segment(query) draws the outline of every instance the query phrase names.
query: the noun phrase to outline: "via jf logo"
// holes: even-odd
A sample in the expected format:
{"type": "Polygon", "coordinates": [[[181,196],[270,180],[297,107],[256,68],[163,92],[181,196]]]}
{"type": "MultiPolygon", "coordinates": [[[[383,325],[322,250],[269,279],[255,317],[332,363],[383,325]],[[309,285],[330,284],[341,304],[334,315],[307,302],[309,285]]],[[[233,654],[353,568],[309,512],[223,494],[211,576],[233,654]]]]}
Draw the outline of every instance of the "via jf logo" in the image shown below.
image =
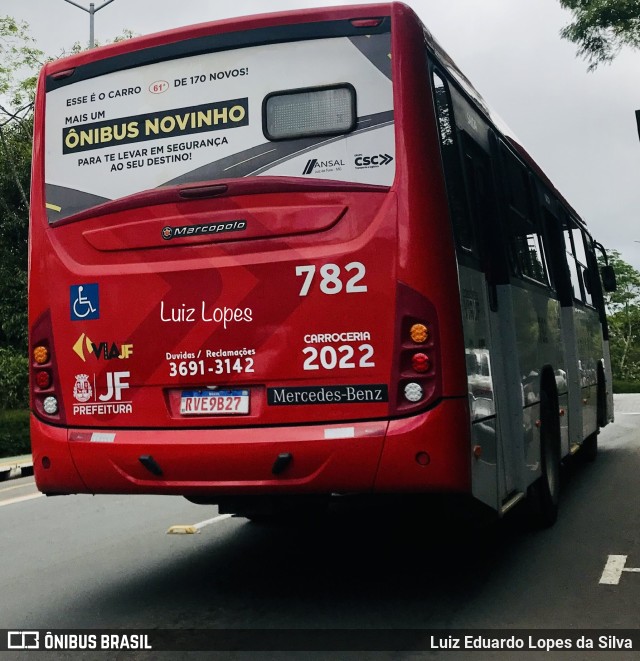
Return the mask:
{"type": "Polygon", "coordinates": [[[99,305],[99,287],[97,283],[90,284],[72,285],[70,288],[70,309],[72,321],[80,321],[91,320],[100,318],[99,305]]]}

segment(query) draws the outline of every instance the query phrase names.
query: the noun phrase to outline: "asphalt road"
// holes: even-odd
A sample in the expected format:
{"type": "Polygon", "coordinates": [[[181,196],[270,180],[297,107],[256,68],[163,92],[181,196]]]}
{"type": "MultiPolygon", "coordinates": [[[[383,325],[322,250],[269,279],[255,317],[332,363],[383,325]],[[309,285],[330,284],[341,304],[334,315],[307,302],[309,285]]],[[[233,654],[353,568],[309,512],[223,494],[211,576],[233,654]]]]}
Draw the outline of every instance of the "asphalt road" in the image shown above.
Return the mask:
{"type": "MultiPolygon", "coordinates": [[[[0,483],[0,627],[11,629],[236,629],[506,629],[640,629],[640,572],[627,571],[640,566],[640,427],[640,395],[616,396],[616,422],[601,432],[599,457],[594,464],[577,463],[564,470],[560,517],[554,528],[531,532],[517,513],[499,525],[464,526],[433,518],[427,510],[407,518],[392,508],[379,508],[367,516],[357,508],[347,508],[317,527],[306,529],[268,528],[236,518],[218,518],[215,508],[197,506],[175,497],[75,496],[49,498],[37,495],[32,477],[0,483]],[[627,556],[616,583],[601,583],[610,555],[627,556]],[[201,524],[197,534],[166,534],[171,525],[201,524]]],[[[488,651],[480,653],[397,652],[374,658],[512,659],[517,655],[488,651]]],[[[524,654],[525,659],[638,658],[631,653],[579,653],[524,654]]],[[[304,654],[304,658],[363,658],[363,653],[304,654]]],[[[257,658],[257,653],[222,653],[215,658],[257,658]]],[[[258,658],[302,658],[301,652],[278,657],[265,653],[258,658]]],[[[81,652],[55,658],[89,658],[81,652]]],[[[117,658],[148,658],[132,652],[117,658]]]]}

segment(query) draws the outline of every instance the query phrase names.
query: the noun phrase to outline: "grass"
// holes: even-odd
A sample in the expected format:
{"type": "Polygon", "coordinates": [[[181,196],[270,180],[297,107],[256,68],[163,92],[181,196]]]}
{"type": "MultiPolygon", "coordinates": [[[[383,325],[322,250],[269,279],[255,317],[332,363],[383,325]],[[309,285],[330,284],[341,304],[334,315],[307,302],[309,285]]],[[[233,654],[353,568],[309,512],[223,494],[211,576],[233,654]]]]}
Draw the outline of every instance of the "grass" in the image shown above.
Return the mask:
{"type": "Polygon", "coordinates": [[[636,382],[632,382],[613,379],[613,393],[640,393],[640,383],[636,382]]]}
{"type": "Polygon", "coordinates": [[[31,453],[29,427],[29,409],[23,410],[0,410],[0,458],[27,454],[31,453]]]}

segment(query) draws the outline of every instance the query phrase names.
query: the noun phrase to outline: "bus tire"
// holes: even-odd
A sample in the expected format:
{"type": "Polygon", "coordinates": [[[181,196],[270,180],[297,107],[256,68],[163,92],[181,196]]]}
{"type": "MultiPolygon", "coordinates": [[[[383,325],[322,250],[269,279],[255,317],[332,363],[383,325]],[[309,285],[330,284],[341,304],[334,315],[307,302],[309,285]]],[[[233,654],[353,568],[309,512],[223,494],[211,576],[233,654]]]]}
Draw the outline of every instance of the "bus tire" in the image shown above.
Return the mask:
{"type": "Polygon", "coordinates": [[[599,362],[597,372],[598,376],[597,383],[597,423],[599,428],[605,427],[608,423],[607,406],[607,398],[606,391],[604,370],[601,363],[599,362]]]}
{"type": "Polygon", "coordinates": [[[589,462],[593,462],[597,458],[598,450],[598,432],[596,431],[585,439],[582,444],[581,451],[582,456],[585,460],[589,462]]]}
{"type": "Polygon", "coordinates": [[[254,511],[239,512],[238,515],[246,518],[253,523],[265,526],[286,527],[310,527],[318,525],[323,519],[329,509],[329,499],[299,496],[290,499],[277,497],[267,499],[267,508],[254,511]]]}
{"type": "Polygon", "coordinates": [[[540,458],[542,475],[529,487],[527,497],[530,510],[532,523],[539,528],[549,528],[557,521],[560,489],[560,437],[558,416],[552,413],[559,408],[553,406],[547,393],[543,390],[541,394],[540,458]]]}

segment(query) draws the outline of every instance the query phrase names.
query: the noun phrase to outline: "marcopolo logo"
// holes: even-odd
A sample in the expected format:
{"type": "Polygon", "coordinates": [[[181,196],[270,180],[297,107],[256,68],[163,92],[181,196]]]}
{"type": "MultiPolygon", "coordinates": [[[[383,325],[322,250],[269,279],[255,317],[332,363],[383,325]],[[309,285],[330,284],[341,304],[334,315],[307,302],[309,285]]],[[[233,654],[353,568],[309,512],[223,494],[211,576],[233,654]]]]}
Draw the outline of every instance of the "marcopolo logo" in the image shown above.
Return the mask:
{"type": "Polygon", "coordinates": [[[210,223],[194,225],[173,227],[171,226],[165,226],[162,230],[161,234],[163,239],[168,240],[191,236],[208,235],[224,233],[245,231],[247,228],[247,224],[246,220],[233,220],[214,223],[210,223]]]}

